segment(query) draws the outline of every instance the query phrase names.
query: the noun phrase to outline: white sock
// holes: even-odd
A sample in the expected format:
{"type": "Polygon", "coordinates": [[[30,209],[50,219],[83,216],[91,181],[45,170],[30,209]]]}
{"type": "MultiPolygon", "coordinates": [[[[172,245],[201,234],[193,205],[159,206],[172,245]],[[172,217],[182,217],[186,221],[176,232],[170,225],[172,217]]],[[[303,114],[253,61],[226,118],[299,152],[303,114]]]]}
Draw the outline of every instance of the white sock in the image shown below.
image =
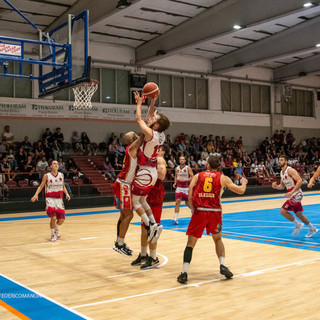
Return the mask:
{"type": "Polygon", "coordinates": [[[145,257],[147,254],[147,247],[145,247],[141,246],[141,256],[145,257]]]}
{"type": "Polygon", "coordinates": [[[118,241],[118,245],[121,246],[124,244],[124,238],[120,238],[119,236],[117,243],[118,241]]]}
{"type": "Polygon", "coordinates": [[[175,220],[178,220],[179,212],[175,212],[174,217],[175,220]]]}
{"type": "Polygon", "coordinates": [[[153,215],[154,214],[152,214],[148,216],[149,220],[153,223],[156,223],[155,219],[153,215]]]}
{"type": "Polygon", "coordinates": [[[55,229],[51,229],[51,235],[54,235],[55,231],[55,229]]]}
{"type": "Polygon", "coordinates": [[[224,265],[225,267],[225,257],[221,256],[219,257],[220,265],[224,265]]]}
{"type": "Polygon", "coordinates": [[[56,231],[58,231],[58,225],[56,225],[55,228],[56,231]]]}
{"type": "Polygon", "coordinates": [[[119,240],[119,236],[117,236],[116,240],[117,244],[119,240]]]}
{"type": "Polygon", "coordinates": [[[294,219],[293,223],[294,223],[296,227],[300,225],[300,223],[296,220],[298,219],[294,219]]]}
{"type": "Polygon", "coordinates": [[[309,221],[309,224],[307,225],[311,231],[314,227],[309,221]]]}
{"type": "Polygon", "coordinates": [[[184,272],[188,273],[190,265],[190,263],[186,262],[184,262],[183,265],[182,272],[184,272]]]}
{"type": "Polygon", "coordinates": [[[151,259],[156,259],[156,250],[150,250],[150,256],[153,258],[151,259]]]}
{"type": "Polygon", "coordinates": [[[145,213],[141,215],[141,218],[147,227],[148,225],[149,227],[150,221],[146,213],[145,213]]]}

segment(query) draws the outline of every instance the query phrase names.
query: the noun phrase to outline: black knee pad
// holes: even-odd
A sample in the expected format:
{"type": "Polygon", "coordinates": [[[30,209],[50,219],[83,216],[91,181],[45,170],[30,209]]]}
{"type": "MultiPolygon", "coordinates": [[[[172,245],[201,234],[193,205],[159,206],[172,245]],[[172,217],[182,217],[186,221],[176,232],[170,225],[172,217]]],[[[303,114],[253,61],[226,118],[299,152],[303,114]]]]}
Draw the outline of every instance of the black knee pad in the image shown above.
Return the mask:
{"type": "Polygon", "coordinates": [[[188,245],[185,249],[184,254],[184,262],[190,263],[191,262],[193,249],[192,247],[188,247],[188,245]]]}

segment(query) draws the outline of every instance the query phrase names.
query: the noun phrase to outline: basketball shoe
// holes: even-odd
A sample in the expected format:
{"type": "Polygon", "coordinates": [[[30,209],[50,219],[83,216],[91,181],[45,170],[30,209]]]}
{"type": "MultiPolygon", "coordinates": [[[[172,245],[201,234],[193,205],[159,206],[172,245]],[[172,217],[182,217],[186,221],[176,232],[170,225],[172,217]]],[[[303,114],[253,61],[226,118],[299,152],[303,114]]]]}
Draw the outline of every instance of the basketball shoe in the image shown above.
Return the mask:
{"type": "Polygon", "coordinates": [[[220,267],[220,274],[224,275],[227,279],[231,279],[233,277],[233,273],[225,266],[221,264],[220,267]]]}
{"type": "Polygon", "coordinates": [[[57,241],[57,238],[55,233],[51,235],[51,242],[53,242],[57,241]]]}
{"type": "Polygon", "coordinates": [[[179,224],[178,219],[173,218],[172,220],[171,220],[173,225],[178,225],[179,224]]]}
{"type": "Polygon", "coordinates": [[[148,236],[147,241],[150,241],[154,236],[158,228],[158,224],[157,223],[153,223],[151,221],[149,226],[146,226],[146,228],[148,232],[148,236]]]}
{"type": "Polygon", "coordinates": [[[188,276],[186,272],[181,272],[181,274],[177,277],[177,281],[182,284],[184,284],[188,282],[188,276]]]}
{"type": "Polygon", "coordinates": [[[145,262],[148,257],[148,255],[144,256],[141,255],[141,253],[139,253],[138,258],[131,262],[132,267],[133,266],[141,265],[142,262],[145,262]]]}
{"type": "Polygon", "coordinates": [[[293,230],[292,235],[296,235],[300,232],[304,225],[303,223],[298,223],[298,225],[296,225],[294,231],[293,230]]]}
{"type": "Polygon", "coordinates": [[[309,231],[307,235],[305,237],[309,238],[310,237],[311,237],[318,232],[318,229],[314,227],[311,229],[309,229],[309,231]]]}
{"type": "Polygon", "coordinates": [[[156,257],[154,260],[152,257],[148,256],[145,262],[145,263],[140,266],[140,269],[148,269],[152,268],[156,266],[160,263],[158,258],[156,257]]]}
{"type": "Polygon", "coordinates": [[[132,256],[132,250],[127,247],[125,243],[124,244],[120,246],[117,241],[116,243],[115,241],[113,248],[113,250],[120,253],[128,256],[132,256]]]}

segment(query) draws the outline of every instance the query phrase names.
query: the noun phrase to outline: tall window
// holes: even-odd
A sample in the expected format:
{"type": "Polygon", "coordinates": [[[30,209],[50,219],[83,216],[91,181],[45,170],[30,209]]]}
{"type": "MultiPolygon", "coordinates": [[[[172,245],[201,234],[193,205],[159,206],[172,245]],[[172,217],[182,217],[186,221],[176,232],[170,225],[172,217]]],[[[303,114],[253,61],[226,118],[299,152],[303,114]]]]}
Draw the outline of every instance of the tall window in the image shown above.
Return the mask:
{"type": "Polygon", "coordinates": [[[225,111],[240,112],[257,113],[270,114],[270,87],[261,85],[241,83],[235,82],[225,81],[221,81],[221,98],[222,110],[225,111]]]}
{"type": "Polygon", "coordinates": [[[158,84],[161,92],[160,97],[159,105],[163,107],[185,108],[192,109],[208,109],[208,82],[206,79],[190,77],[176,76],[164,74],[147,73],[147,81],[154,82],[158,84]]]}
{"type": "MultiPolygon", "coordinates": [[[[0,76],[0,97],[28,98],[32,98],[32,80],[25,78],[14,78],[10,77],[0,76]]],[[[15,74],[19,74],[21,67],[21,74],[29,76],[32,72],[32,65],[30,64],[22,63],[21,65],[18,63],[9,63],[8,68],[8,73],[15,74]]],[[[3,65],[0,69],[0,72],[2,72],[3,65]]]]}
{"type": "Polygon", "coordinates": [[[312,91],[303,90],[299,90],[293,89],[292,92],[292,96],[290,97],[284,97],[284,95],[281,99],[281,113],[284,115],[302,116],[309,117],[313,117],[314,115],[314,96],[312,91]]]}

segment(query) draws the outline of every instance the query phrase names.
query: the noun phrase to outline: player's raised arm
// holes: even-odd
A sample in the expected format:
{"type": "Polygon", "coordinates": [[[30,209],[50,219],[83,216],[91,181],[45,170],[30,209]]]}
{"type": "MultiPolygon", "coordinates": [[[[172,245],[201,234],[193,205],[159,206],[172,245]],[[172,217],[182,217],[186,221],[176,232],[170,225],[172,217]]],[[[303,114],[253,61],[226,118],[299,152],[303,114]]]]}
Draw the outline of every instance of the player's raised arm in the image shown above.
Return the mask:
{"type": "Polygon", "coordinates": [[[314,186],[315,182],[315,181],[320,175],[320,166],[319,166],[314,174],[310,180],[307,186],[308,188],[312,188],[314,186]]]}
{"type": "Polygon", "coordinates": [[[150,107],[149,105],[147,116],[147,122],[151,120],[154,117],[155,113],[155,106],[156,100],[157,100],[160,93],[160,92],[159,90],[151,100],[150,107]]]}
{"type": "Polygon", "coordinates": [[[37,189],[34,195],[31,199],[32,202],[34,202],[38,200],[38,196],[39,194],[45,186],[47,182],[47,175],[45,174],[42,179],[42,181],[40,185],[37,189]]]}
{"type": "Polygon", "coordinates": [[[230,178],[224,175],[222,175],[221,178],[221,183],[222,187],[226,187],[233,192],[239,194],[244,194],[246,190],[246,188],[248,181],[245,177],[240,180],[241,186],[234,184],[230,178]]]}
{"type": "Polygon", "coordinates": [[[144,134],[147,141],[151,140],[153,136],[153,130],[149,127],[148,126],[144,120],[142,120],[141,112],[142,104],[143,99],[138,92],[135,92],[135,99],[137,104],[136,117],[137,122],[140,128],[144,134]]]}
{"type": "Polygon", "coordinates": [[[137,152],[139,148],[142,144],[144,140],[145,136],[143,133],[141,134],[140,134],[139,138],[134,141],[131,145],[129,149],[129,154],[132,158],[136,158],[137,156],[137,152]]]}

